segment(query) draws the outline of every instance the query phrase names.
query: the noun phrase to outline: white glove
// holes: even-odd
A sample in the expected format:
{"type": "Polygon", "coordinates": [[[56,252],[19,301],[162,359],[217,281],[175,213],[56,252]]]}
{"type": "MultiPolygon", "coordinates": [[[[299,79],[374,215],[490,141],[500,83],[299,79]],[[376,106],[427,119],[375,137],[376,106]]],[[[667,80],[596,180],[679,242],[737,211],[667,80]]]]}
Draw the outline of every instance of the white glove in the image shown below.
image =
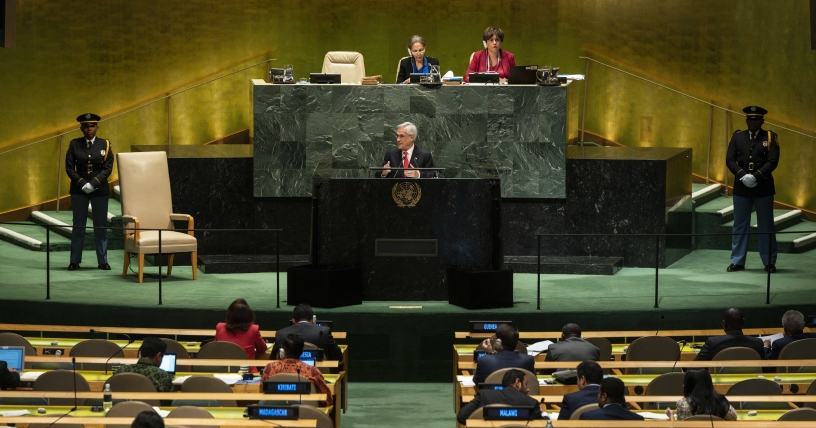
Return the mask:
{"type": "Polygon", "coordinates": [[[89,183],[86,183],[82,188],[83,191],[87,194],[88,194],[94,191],[95,190],[93,186],[89,183]]]}
{"type": "Polygon", "coordinates": [[[757,185],[757,181],[755,177],[751,174],[746,174],[740,179],[743,184],[747,187],[752,188],[756,186],[757,185]]]}

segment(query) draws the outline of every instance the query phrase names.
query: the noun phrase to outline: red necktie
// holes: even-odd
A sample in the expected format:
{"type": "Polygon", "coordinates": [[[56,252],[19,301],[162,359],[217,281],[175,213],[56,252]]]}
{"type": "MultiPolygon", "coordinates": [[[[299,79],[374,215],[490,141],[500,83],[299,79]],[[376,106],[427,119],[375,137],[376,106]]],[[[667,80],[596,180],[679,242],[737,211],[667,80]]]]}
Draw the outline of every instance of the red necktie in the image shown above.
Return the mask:
{"type": "MultiPolygon", "coordinates": [[[[403,155],[403,168],[408,168],[409,166],[408,152],[404,150],[403,155]]],[[[403,171],[403,176],[405,176],[405,171],[403,171]]]]}

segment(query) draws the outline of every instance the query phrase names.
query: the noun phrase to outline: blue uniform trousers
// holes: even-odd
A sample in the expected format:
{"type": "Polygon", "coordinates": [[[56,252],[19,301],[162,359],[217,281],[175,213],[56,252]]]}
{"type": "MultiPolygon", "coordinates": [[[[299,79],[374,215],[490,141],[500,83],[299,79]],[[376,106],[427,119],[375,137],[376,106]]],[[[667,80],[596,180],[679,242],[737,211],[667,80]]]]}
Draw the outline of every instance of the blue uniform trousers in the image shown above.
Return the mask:
{"type": "MultiPolygon", "coordinates": [[[[731,263],[735,265],[745,265],[749,235],[737,235],[741,233],[746,233],[750,231],[750,224],[752,205],[756,210],[757,216],[758,232],[774,232],[773,195],[761,197],[735,196],[733,197],[734,209],[734,218],[732,242],[732,248],[731,263]]],[[[764,265],[776,264],[777,254],[777,243],[775,234],[759,234],[758,239],[760,256],[764,265]],[[769,253],[769,240],[770,238],[770,255],[769,253]]]]}
{"type": "MultiPolygon", "coordinates": [[[[72,194],[71,200],[73,215],[73,226],[86,226],[87,220],[89,201],[92,209],[92,218],[95,229],[92,230],[94,237],[98,264],[103,264],[107,263],[107,231],[108,195],[94,195],[93,193],[80,195],[72,194]]],[[[70,263],[75,264],[80,264],[82,259],[82,254],[86,229],[82,227],[72,227],[70,263]]]]}

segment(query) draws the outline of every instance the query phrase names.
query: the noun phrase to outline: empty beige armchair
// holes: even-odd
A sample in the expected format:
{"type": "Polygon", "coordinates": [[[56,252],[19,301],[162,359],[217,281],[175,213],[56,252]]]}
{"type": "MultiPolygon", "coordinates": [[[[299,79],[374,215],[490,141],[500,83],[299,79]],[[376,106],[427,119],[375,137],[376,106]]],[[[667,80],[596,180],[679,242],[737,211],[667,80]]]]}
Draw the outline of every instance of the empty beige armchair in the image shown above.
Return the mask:
{"type": "Polygon", "coordinates": [[[194,219],[190,215],[173,213],[167,159],[165,151],[154,152],[118,153],[117,158],[121,194],[123,226],[125,230],[123,278],[127,275],[130,254],[138,254],[138,282],[143,283],[144,263],[144,254],[159,254],[159,229],[161,229],[161,254],[169,254],[167,274],[171,275],[174,257],[174,253],[191,252],[192,278],[197,280],[197,241],[194,235],[194,219]],[[173,221],[187,221],[187,233],[175,232],[173,221]]]}
{"type": "Polygon", "coordinates": [[[341,82],[346,83],[361,83],[362,79],[365,75],[365,68],[363,55],[357,52],[333,51],[327,53],[324,58],[322,73],[337,73],[341,74],[341,82]]]}

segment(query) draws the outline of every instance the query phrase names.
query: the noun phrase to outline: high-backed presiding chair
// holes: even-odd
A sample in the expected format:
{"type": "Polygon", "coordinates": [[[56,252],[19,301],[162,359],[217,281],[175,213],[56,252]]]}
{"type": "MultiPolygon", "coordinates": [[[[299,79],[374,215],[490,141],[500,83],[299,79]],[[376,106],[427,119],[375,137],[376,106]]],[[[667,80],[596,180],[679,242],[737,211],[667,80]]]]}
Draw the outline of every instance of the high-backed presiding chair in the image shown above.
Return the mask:
{"type": "Polygon", "coordinates": [[[505,368],[493,372],[485,378],[485,383],[492,384],[501,384],[504,376],[507,371],[515,369],[523,372],[528,383],[529,395],[539,395],[540,389],[536,375],[525,369],[521,368],[505,368]]]}
{"type": "MultiPolygon", "coordinates": [[[[157,392],[155,385],[150,379],[143,375],[138,373],[125,372],[116,374],[111,377],[105,382],[111,386],[111,391],[116,392],[157,392]]],[[[155,406],[160,406],[159,400],[141,400],[145,403],[155,406]]]]}
{"type": "Polygon", "coordinates": [[[126,277],[131,254],[138,254],[138,277],[139,283],[143,282],[145,254],[159,254],[159,228],[161,231],[161,254],[169,254],[167,270],[167,276],[172,273],[174,253],[191,253],[192,277],[197,280],[197,241],[194,235],[194,220],[191,215],[172,213],[172,202],[166,153],[162,151],[154,152],[118,153],[117,158],[121,193],[122,215],[125,236],[124,249],[124,263],[122,276],[126,277]],[[187,233],[175,232],[173,221],[187,221],[187,233]],[[137,230],[141,228],[155,230],[137,230]]]}
{"type": "MultiPolygon", "coordinates": [[[[74,357],[90,357],[113,358],[123,358],[124,355],[119,345],[104,339],[88,339],[80,342],[73,346],[69,352],[69,356],[74,357]]],[[[77,369],[82,370],[111,370],[111,364],[106,365],[99,363],[77,363],[77,369]]]]}
{"type": "Polygon", "coordinates": [[[322,73],[337,73],[341,74],[341,82],[346,83],[360,83],[365,75],[365,68],[363,55],[357,52],[337,51],[331,51],[325,55],[322,69],[322,73]]]}
{"type": "MultiPolygon", "coordinates": [[[[77,392],[90,392],[91,390],[88,382],[83,376],[71,370],[52,370],[44,373],[37,378],[33,386],[33,391],[74,391],[75,387],[77,392]]],[[[75,401],[73,397],[69,398],[50,398],[46,401],[51,405],[73,406],[75,401]]],[[[76,401],[79,406],[84,405],[85,399],[76,401]]]]}
{"type": "MultiPolygon", "coordinates": [[[[646,336],[635,340],[629,346],[626,352],[626,361],[675,361],[679,359],[680,355],[680,348],[676,341],[668,337],[660,336],[646,336]]],[[[625,369],[625,374],[665,373],[673,370],[670,366],[666,368],[629,368],[625,369]]]]}

